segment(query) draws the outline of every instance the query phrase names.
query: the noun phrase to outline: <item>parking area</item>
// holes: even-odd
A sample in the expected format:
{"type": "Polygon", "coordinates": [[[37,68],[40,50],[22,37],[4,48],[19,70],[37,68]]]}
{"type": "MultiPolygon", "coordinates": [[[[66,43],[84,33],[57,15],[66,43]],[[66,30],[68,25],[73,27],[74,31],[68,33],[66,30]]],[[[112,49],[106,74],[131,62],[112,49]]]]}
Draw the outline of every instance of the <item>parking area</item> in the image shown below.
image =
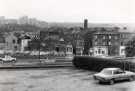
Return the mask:
{"type": "Polygon", "coordinates": [[[117,83],[113,85],[99,84],[94,79],[93,81],[92,74],[96,73],[84,70],[80,70],[73,68],[42,68],[39,69],[6,69],[0,70],[0,91],[135,91],[132,89],[135,89],[135,81],[131,82],[127,82],[117,83]]]}

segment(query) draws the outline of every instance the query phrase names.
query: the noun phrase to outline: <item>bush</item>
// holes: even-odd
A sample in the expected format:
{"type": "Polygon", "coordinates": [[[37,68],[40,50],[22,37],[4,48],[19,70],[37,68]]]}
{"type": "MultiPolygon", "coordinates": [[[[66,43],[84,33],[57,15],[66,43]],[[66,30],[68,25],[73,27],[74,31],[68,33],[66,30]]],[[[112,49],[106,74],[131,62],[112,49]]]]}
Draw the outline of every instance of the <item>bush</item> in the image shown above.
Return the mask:
{"type": "Polygon", "coordinates": [[[99,58],[95,57],[81,56],[75,56],[73,60],[73,65],[78,68],[91,70],[96,71],[100,71],[104,68],[111,67],[117,67],[123,69],[134,71],[135,71],[135,62],[127,61],[129,60],[119,59],[120,60],[113,58],[99,58]]]}

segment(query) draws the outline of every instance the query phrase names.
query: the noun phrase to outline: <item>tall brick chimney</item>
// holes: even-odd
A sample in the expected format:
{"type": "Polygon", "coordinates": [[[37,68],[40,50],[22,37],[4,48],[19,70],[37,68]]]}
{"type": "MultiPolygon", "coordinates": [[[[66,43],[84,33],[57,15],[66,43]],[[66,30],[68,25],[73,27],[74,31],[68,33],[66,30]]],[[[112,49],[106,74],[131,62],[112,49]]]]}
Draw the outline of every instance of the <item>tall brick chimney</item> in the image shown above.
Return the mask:
{"type": "Polygon", "coordinates": [[[84,19],[84,29],[85,31],[88,27],[88,20],[86,19],[84,19]]]}

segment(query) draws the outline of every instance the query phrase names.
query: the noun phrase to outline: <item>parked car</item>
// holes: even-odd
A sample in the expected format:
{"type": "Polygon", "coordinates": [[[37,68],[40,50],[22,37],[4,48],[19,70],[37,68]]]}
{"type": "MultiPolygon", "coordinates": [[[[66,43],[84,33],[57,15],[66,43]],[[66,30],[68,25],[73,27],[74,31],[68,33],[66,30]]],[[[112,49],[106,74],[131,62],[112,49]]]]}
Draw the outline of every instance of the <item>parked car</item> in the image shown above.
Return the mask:
{"type": "Polygon", "coordinates": [[[6,54],[4,58],[0,58],[2,61],[3,62],[16,62],[16,58],[14,58],[8,55],[7,56],[6,54]]]}
{"type": "Polygon", "coordinates": [[[115,81],[125,80],[129,80],[130,81],[134,80],[135,76],[135,73],[130,71],[125,71],[119,68],[105,68],[100,72],[98,73],[93,75],[94,79],[99,81],[100,82],[109,82],[110,86],[112,83],[113,85],[115,81]]]}

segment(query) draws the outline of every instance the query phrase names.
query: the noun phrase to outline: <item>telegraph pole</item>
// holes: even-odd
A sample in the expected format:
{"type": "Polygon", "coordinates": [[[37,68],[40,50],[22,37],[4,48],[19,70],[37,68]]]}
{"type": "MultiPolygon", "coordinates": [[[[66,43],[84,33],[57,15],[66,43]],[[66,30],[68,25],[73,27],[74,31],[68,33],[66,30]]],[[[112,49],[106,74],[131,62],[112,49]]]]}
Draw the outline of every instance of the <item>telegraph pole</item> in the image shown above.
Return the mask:
{"type": "Polygon", "coordinates": [[[41,37],[40,39],[41,36],[39,31],[39,60],[41,64],[40,55],[40,51],[41,41],[41,37]]]}

